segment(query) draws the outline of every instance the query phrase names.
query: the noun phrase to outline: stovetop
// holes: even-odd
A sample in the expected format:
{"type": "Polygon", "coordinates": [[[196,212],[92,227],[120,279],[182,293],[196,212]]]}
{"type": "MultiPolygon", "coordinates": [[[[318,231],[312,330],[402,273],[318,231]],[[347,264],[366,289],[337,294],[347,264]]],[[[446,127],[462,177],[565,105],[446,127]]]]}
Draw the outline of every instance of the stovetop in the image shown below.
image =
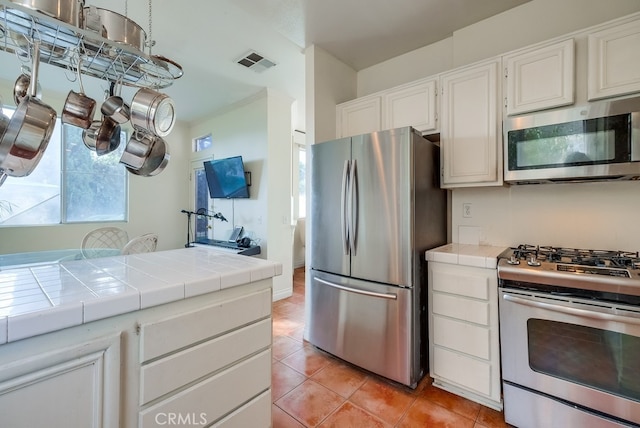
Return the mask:
{"type": "Polygon", "coordinates": [[[639,252],[611,250],[593,250],[523,244],[506,250],[499,256],[498,267],[498,274],[501,284],[521,284],[524,288],[539,284],[563,288],[590,290],[640,296],[640,257],[639,252]]]}
{"type": "Polygon", "coordinates": [[[570,248],[546,246],[537,246],[526,244],[522,244],[517,247],[509,249],[507,253],[508,259],[507,263],[515,265],[525,262],[530,266],[538,266],[543,262],[571,265],[589,266],[603,268],[640,269],[640,256],[638,252],[610,250],[598,250],[570,248]]]}

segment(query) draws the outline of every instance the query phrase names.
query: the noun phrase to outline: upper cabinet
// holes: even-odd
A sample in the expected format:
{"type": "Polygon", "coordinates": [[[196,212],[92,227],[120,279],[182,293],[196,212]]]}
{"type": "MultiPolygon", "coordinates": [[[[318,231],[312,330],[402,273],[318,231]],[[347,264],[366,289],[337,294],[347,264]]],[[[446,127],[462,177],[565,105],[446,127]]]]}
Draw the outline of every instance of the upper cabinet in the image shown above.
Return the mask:
{"type": "Polygon", "coordinates": [[[420,81],[384,92],[383,99],[383,109],[384,113],[383,129],[392,129],[407,126],[412,126],[420,132],[435,130],[437,121],[436,98],[437,83],[435,79],[420,80],[420,81]]]}
{"type": "Polygon", "coordinates": [[[338,138],[368,133],[381,130],[381,96],[369,96],[360,98],[347,102],[338,105],[336,111],[336,121],[338,138]]]}
{"type": "Polygon", "coordinates": [[[418,80],[414,82],[360,98],[337,105],[336,110],[337,137],[339,138],[407,126],[411,126],[423,133],[437,130],[437,105],[436,101],[437,87],[437,80],[432,78],[418,80]]]}
{"type": "Polygon", "coordinates": [[[574,65],[575,59],[573,38],[546,46],[506,55],[502,58],[505,69],[505,94],[506,114],[511,115],[573,104],[574,100],[574,65]]]}
{"type": "Polygon", "coordinates": [[[442,175],[441,188],[461,187],[502,185],[503,181],[502,169],[501,124],[501,92],[499,82],[500,59],[495,59],[452,71],[441,75],[440,81],[442,94],[441,102],[440,127],[441,161],[442,175]]]}
{"type": "Polygon", "coordinates": [[[640,92],[640,19],[620,25],[616,25],[606,29],[588,35],[588,99],[591,100],[640,92]]]}

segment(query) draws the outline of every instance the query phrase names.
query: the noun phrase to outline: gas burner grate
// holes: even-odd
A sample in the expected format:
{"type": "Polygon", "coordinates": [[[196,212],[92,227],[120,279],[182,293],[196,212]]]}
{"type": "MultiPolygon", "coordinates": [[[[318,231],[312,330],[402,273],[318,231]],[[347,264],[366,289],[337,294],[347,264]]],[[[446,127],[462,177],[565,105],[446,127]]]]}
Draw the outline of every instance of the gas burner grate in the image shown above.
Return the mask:
{"type": "Polygon", "coordinates": [[[610,250],[596,250],[546,246],[537,246],[529,244],[522,244],[512,249],[512,259],[521,260],[535,260],[539,262],[559,263],[598,267],[611,267],[629,269],[640,269],[640,256],[638,252],[610,250]]]}

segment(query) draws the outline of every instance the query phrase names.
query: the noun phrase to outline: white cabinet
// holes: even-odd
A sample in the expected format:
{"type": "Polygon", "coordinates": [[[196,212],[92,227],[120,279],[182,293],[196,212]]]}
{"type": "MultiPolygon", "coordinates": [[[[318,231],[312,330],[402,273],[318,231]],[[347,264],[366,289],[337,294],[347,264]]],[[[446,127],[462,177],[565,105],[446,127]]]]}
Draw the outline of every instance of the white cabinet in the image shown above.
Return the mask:
{"type": "Polygon", "coordinates": [[[437,110],[436,95],[437,83],[435,79],[422,80],[387,91],[383,92],[383,129],[392,129],[407,126],[411,126],[423,133],[436,130],[437,126],[437,110]]]}
{"type": "Polygon", "coordinates": [[[505,72],[506,89],[505,100],[507,115],[512,115],[561,106],[573,104],[575,91],[574,80],[574,65],[575,59],[573,38],[545,46],[505,55],[503,61],[505,72]]]}
{"type": "MultiPolygon", "coordinates": [[[[158,419],[168,415],[197,415],[197,423],[201,425],[211,424],[233,411],[237,420],[244,420],[253,416],[242,414],[242,406],[270,390],[271,376],[271,289],[261,291],[218,303],[173,317],[141,325],[141,339],[140,410],[138,427],[142,428],[158,426],[158,419]]],[[[268,427],[270,421],[268,417],[251,425],[268,427]]],[[[247,406],[244,411],[248,413],[253,412],[253,407],[247,406]]]]}
{"type": "Polygon", "coordinates": [[[442,93],[441,102],[440,126],[441,162],[442,173],[441,188],[480,186],[503,185],[502,164],[501,111],[499,107],[501,96],[499,77],[500,59],[495,59],[452,71],[441,75],[440,85],[442,93]]]}
{"type": "Polygon", "coordinates": [[[340,138],[400,127],[411,126],[423,133],[435,132],[437,128],[437,79],[431,78],[426,78],[337,105],[336,110],[337,138],[340,138]]]}
{"type": "Polygon", "coordinates": [[[0,427],[57,427],[127,428],[169,426],[269,427],[271,423],[271,336],[272,278],[136,311],[5,344],[0,346],[0,427]]]}
{"type": "Polygon", "coordinates": [[[0,369],[0,425],[13,428],[50,427],[119,427],[120,373],[120,334],[115,334],[76,345],[48,351],[28,356],[21,354],[19,348],[14,362],[2,365],[0,369]]]}
{"type": "Polygon", "coordinates": [[[640,19],[618,25],[588,35],[588,99],[591,100],[628,94],[640,91],[640,19]]]}
{"type": "Polygon", "coordinates": [[[338,105],[336,111],[336,126],[338,138],[363,134],[378,131],[382,129],[381,96],[369,96],[360,98],[338,105]]]}
{"type": "Polygon", "coordinates": [[[464,266],[430,261],[428,265],[429,349],[430,374],[434,380],[434,385],[498,410],[502,410],[500,375],[499,335],[497,291],[497,274],[495,269],[464,266]]]}

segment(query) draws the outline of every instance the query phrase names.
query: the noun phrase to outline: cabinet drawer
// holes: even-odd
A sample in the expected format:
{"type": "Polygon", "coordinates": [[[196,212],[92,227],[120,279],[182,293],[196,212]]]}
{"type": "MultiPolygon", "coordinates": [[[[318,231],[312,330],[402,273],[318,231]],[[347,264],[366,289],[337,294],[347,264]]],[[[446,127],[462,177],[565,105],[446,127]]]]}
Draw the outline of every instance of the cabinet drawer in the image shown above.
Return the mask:
{"type": "Polygon", "coordinates": [[[165,415],[196,415],[201,425],[206,425],[211,423],[265,391],[269,390],[271,381],[271,351],[267,350],[244,361],[220,373],[176,394],[171,397],[141,411],[139,415],[139,428],[149,428],[158,426],[158,417],[162,418],[165,415]]]}
{"type": "Polygon", "coordinates": [[[223,333],[271,315],[271,290],[267,289],[240,298],[224,301],[208,307],[152,323],[141,325],[141,343],[140,356],[141,362],[147,361],[219,335],[223,333]]]}
{"type": "Polygon", "coordinates": [[[249,427],[256,428],[267,428],[271,426],[271,391],[269,390],[244,405],[217,423],[213,425],[213,428],[245,428],[249,427]]]}
{"type": "MultiPolygon", "coordinates": [[[[489,280],[487,274],[482,271],[478,274],[470,272],[462,266],[457,266],[451,271],[441,269],[435,265],[431,268],[433,273],[432,282],[433,290],[486,300],[489,298],[489,280]]],[[[495,271],[491,270],[492,274],[496,275],[495,271]]]]}
{"type": "Polygon", "coordinates": [[[260,350],[269,347],[271,343],[271,319],[269,318],[190,348],[143,366],[141,370],[141,404],[145,404],[170,392],[197,380],[260,350]]]}
{"type": "Polygon", "coordinates": [[[459,319],[465,321],[471,322],[489,327],[489,304],[488,302],[458,297],[446,294],[437,293],[433,293],[432,296],[433,313],[459,319]]]}
{"type": "Polygon", "coordinates": [[[434,347],[433,375],[444,378],[448,382],[453,382],[484,395],[491,396],[491,367],[489,363],[480,361],[445,349],[434,347]]]}
{"type": "Polygon", "coordinates": [[[462,352],[480,358],[488,360],[490,356],[490,333],[488,329],[478,326],[434,315],[432,320],[433,324],[433,341],[434,345],[438,345],[462,352]]]}

